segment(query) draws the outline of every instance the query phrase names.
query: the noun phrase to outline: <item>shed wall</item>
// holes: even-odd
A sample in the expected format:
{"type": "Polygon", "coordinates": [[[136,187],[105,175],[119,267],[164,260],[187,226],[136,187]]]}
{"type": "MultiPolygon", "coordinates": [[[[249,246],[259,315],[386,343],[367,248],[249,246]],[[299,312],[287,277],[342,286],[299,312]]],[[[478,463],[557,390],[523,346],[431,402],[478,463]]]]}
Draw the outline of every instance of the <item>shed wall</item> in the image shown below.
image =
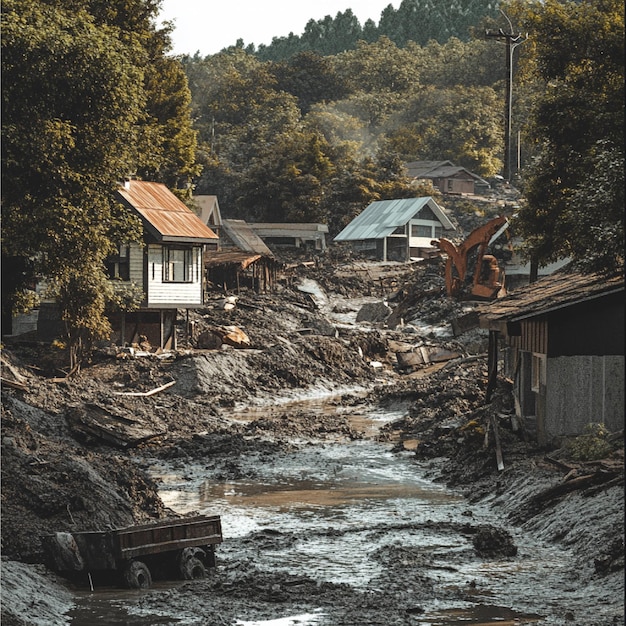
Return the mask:
{"type": "Polygon", "coordinates": [[[577,356],[552,358],[547,360],[546,383],[546,403],[543,424],[547,440],[561,437],[581,434],[589,422],[602,423],[612,432],[618,431],[624,428],[624,356],[577,356]]]}
{"type": "Polygon", "coordinates": [[[146,285],[144,279],[144,251],[143,247],[135,243],[130,244],[129,265],[129,274],[130,282],[142,287],[145,291],[146,285]]]}

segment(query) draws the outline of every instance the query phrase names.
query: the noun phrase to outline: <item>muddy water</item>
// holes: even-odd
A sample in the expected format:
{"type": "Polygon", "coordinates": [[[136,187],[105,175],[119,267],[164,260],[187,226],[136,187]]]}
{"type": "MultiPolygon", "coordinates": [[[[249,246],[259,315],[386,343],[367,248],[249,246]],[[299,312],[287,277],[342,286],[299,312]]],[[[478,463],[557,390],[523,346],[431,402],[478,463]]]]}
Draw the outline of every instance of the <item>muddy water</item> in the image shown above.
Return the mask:
{"type": "MultiPolygon", "coordinates": [[[[401,547],[422,556],[429,575],[439,585],[452,591],[456,599],[426,602],[422,625],[540,623],[541,618],[530,610],[548,600],[536,596],[545,575],[566,574],[568,565],[556,551],[533,543],[532,538],[516,536],[516,543],[522,547],[518,558],[485,562],[475,555],[469,539],[457,530],[461,525],[501,525],[490,510],[473,504],[470,509],[464,498],[428,478],[428,467],[417,464],[411,452],[396,454],[373,438],[382,424],[403,416],[405,407],[394,409],[373,409],[353,416],[353,425],[366,435],[367,439],[302,442],[293,450],[271,460],[255,455],[237,459],[238,479],[222,480],[219,469],[207,469],[206,464],[186,466],[184,476],[165,465],[153,466],[153,473],[162,486],[160,494],[165,504],[180,513],[220,514],[222,518],[224,541],[217,554],[226,561],[251,559],[260,570],[297,572],[320,581],[349,584],[357,588],[372,590],[385,583],[381,552],[401,547]]],[[[308,399],[305,409],[312,412],[347,410],[308,399]]],[[[281,411],[284,407],[264,408],[234,417],[243,421],[262,417],[264,412],[281,411]]],[[[303,620],[296,623],[318,623],[303,620]]]]}
{"type": "MultiPolygon", "coordinates": [[[[308,399],[294,404],[260,408],[229,416],[241,422],[287,411],[291,414],[338,412],[350,413],[353,426],[365,435],[359,440],[294,441],[291,449],[270,457],[255,453],[228,459],[212,459],[193,465],[154,464],[150,470],[161,486],[160,495],[167,506],[180,513],[220,514],[222,521],[224,541],[217,550],[218,564],[249,563],[269,574],[283,572],[308,577],[320,582],[343,583],[364,591],[381,591],[404,576],[396,561],[407,561],[405,568],[417,569],[435,585],[436,593],[419,599],[420,616],[407,623],[423,626],[443,626],[451,624],[498,625],[565,623],[541,616],[555,613],[553,606],[566,606],[575,600],[578,588],[572,581],[571,563],[562,553],[518,532],[513,534],[519,551],[515,558],[484,560],[475,555],[470,538],[459,529],[486,524],[511,529],[487,507],[467,503],[459,494],[430,479],[429,466],[418,464],[411,453],[390,453],[390,445],[375,441],[379,426],[404,415],[405,407],[373,408],[359,412],[332,402],[308,399]]],[[[104,593],[84,594],[72,616],[71,626],[91,626],[95,624],[123,624],[145,626],[150,624],[191,623],[164,599],[158,613],[134,612],[132,596],[139,602],[144,591],[109,590],[104,593]]],[[[310,611],[287,616],[279,606],[274,620],[253,621],[243,608],[235,623],[241,626],[282,626],[333,623],[325,608],[313,606],[310,611]]],[[[182,583],[156,583],[166,596],[168,588],[182,583]]]]}

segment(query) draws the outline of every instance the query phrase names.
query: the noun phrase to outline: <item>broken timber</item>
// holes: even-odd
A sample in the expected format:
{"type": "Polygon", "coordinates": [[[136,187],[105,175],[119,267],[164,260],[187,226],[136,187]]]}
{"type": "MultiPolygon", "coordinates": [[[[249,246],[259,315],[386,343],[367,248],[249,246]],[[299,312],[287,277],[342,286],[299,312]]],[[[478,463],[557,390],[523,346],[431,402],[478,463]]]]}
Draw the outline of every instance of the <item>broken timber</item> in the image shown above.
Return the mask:
{"type": "Polygon", "coordinates": [[[165,434],[162,432],[156,431],[148,427],[140,421],[114,414],[100,406],[94,404],[88,406],[84,409],[77,407],[72,407],[67,414],[68,425],[73,432],[86,437],[101,440],[117,447],[124,448],[135,447],[149,440],[165,434]]]}
{"type": "Polygon", "coordinates": [[[139,397],[148,397],[160,392],[176,384],[176,381],[171,381],[161,386],[145,392],[113,392],[117,395],[139,397]]]}
{"type": "Polygon", "coordinates": [[[496,418],[492,413],[491,418],[491,424],[493,429],[496,448],[496,457],[498,470],[500,471],[504,470],[504,465],[503,461],[501,445],[500,440],[498,423],[496,418]]]}
{"type": "Polygon", "coordinates": [[[0,381],[2,385],[5,385],[9,387],[23,391],[28,391],[28,385],[2,377],[0,377],[0,381]]]}

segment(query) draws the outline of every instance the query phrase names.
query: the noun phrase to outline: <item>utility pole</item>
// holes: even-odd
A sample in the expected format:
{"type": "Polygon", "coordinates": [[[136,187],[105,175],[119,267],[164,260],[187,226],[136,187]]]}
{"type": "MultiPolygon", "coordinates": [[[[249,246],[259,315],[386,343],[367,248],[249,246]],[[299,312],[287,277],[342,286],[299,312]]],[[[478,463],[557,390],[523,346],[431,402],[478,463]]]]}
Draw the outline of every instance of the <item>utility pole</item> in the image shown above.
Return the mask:
{"type": "Polygon", "coordinates": [[[504,178],[509,183],[511,179],[511,131],[512,125],[511,121],[512,101],[513,68],[513,52],[516,47],[528,39],[528,35],[523,35],[520,33],[514,33],[511,22],[506,14],[501,10],[509,25],[510,31],[507,33],[501,28],[496,31],[486,30],[485,33],[486,37],[492,37],[497,39],[506,43],[506,67],[507,73],[506,82],[505,105],[505,138],[504,161],[504,178]]]}

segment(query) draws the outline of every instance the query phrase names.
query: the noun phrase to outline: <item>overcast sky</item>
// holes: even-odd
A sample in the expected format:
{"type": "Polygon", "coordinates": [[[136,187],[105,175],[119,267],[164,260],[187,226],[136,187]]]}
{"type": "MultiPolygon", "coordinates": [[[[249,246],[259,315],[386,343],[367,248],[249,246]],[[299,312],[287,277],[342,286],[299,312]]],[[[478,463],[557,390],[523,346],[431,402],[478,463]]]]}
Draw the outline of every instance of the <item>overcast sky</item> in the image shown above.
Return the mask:
{"type": "Polygon", "coordinates": [[[362,26],[370,17],[377,24],[384,8],[390,4],[397,10],[401,0],[317,0],[310,2],[299,0],[222,0],[218,1],[204,0],[163,0],[159,22],[166,20],[174,22],[175,29],[172,36],[174,54],[193,54],[198,50],[202,56],[213,54],[228,46],[233,45],[241,38],[245,44],[270,44],[273,37],[287,36],[291,32],[301,36],[309,19],[320,20],[329,15],[334,18],[338,12],[351,8],[362,26]]]}

